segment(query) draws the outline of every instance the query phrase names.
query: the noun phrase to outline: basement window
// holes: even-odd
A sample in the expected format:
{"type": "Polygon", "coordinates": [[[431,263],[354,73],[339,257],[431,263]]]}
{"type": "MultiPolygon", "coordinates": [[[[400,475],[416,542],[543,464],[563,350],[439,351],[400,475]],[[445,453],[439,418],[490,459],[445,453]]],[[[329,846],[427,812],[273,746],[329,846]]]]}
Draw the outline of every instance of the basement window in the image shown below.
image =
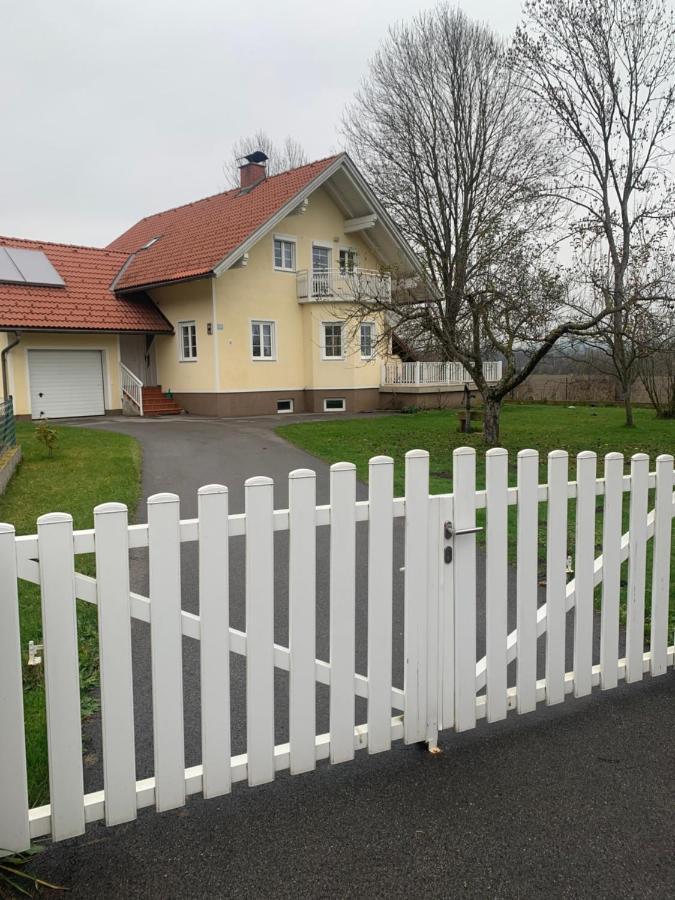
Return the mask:
{"type": "Polygon", "coordinates": [[[325,398],[323,406],[325,412],[340,411],[346,411],[346,403],[344,398],[325,398]]]}
{"type": "Polygon", "coordinates": [[[277,401],[277,413],[292,413],[294,408],[294,403],[293,399],[282,399],[277,401]]]}

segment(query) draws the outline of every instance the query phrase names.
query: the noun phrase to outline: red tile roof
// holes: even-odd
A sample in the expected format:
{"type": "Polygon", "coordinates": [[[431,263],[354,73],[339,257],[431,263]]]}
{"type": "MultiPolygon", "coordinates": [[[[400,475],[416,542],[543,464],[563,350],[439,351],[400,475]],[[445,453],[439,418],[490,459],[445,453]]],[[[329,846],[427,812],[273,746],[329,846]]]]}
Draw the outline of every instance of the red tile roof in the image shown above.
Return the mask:
{"type": "Polygon", "coordinates": [[[91,331],[172,332],[172,326],[147,296],[142,293],[118,297],[109,288],[127,258],[127,253],[108,250],[5,237],[0,237],[0,246],[5,246],[43,251],[65,282],[65,287],[50,287],[19,284],[0,283],[0,328],[35,329],[72,329],[91,331]]]}
{"type": "Polygon", "coordinates": [[[269,177],[244,194],[238,188],[144,218],[109,245],[109,249],[135,255],[116,283],[119,290],[193,278],[208,274],[275,214],[328,168],[339,156],[333,156],[269,177]],[[154,238],[160,238],[148,248],[140,249],[154,238]]]}

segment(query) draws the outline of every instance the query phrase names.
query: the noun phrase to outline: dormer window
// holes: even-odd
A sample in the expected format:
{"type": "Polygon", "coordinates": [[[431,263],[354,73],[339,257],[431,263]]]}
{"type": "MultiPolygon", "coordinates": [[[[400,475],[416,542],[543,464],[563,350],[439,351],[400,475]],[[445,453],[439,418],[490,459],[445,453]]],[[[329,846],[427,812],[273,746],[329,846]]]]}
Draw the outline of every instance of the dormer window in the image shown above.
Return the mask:
{"type": "Polygon", "coordinates": [[[283,236],[274,236],[274,270],[294,272],[296,268],[296,242],[294,238],[283,236]]]}

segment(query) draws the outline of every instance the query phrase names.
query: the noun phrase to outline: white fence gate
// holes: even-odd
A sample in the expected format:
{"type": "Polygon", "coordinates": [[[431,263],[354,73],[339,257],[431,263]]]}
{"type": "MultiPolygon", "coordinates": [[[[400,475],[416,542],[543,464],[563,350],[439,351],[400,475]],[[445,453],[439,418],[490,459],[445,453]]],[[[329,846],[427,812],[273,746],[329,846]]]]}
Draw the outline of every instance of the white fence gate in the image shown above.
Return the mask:
{"type": "Polygon", "coordinates": [[[218,796],[245,779],[252,786],[273,780],[276,771],[308,772],[323,758],[334,764],[352,759],[359,748],[374,753],[389,750],[393,741],[436,743],[441,729],[470,730],[481,717],[498,722],[511,708],[526,714],[539,702],[560,703],[568,692],[581,697],[598,685],[603,689],[663,673],[674,663],[668,630],[671,535],[675,504],[672,456],[659,456],[652,474],[646,454],[633,455],[628,476],[620,453],[605,456],[603,477],[598,477],[594,452],[578,455],[576,481],[568,482],[568,455],[561,450],[549,454],[547,484],[538,484],[538,453],[529,449],[517,454],[517,487],[508,487],[508,452],[492,449],[486,456],[486,490],[476,490],[474,450],[462,447],[453,453],[453,494],[429,496],[429,456],[417,449],[405,455],[405,497],[394,499],[393,460],[382,456],[370,460],[368,500],[356,502],[356,467],[346,462],[330,467],[330,505],[316,506],[316,475],[307,469],[289,473],[289,509],[273,510],[273,481],[261,476],[245,482],[245,514],[229,515],[227,487],[212,484],[199,490],[198,519],[180,521],[178,496],[159,493],[148,500],[148,524],[128,526],[126,507],[111,502],[95,508],[95,529],[73,533],[71,516],[57,513],[40,517],[36,536],[16,537],[10,524],[0,527],[0,849],[19,850],[46,833],[59,840],[83,833],[86,823],[104,819],[109,826],[135,819],[139,808],[154,805],[159,812],[184,805],[187,795],[218,796]],[[28,807],[17,589],[17,577],[41,585],[48,736],[50,805],[32,809],[28,807]],[[104,790],[84,794],[75,598],[98,604],[104,790]],[[150,623],[155,777],[136,779],[130,618],[150,623]],[[182,636],[200,640],[202,765],[185,768],[182,636]],[[404,519],[404,643],[402,687],[392,684],[394,520],[404,519]],[[329,525],[330,660],[316,659],[316,530],[329,525]],[[289,647],[274,643],[274,532],[288,531],[289,647]],[[367,673],[355,671],[357,522],[367,529],[367,673]],[[247,753],[231,756],[230,653],[246,656],[247,753]],[[229,627],[228,587],[230,537],[245,536],[246,632],[229,627]],[[198,542],[200,612],[196,616],[181,608],[180,543],[198,542]],[[485,657],[477,660],[477,518],[486,515],[485,657]],[[508,541],[509,507],[517,508],[516,631],[507,630],[508,541]],[[275,745],[274,668],[289,671],[289,742],[275,745]],[[148,548],[149,597],[129,590],[129,549],[148,548]],[[650,649],[644,647],[647,542],[653,540],[650,649]],[[329,686],[329,732],[316,735],[316,683],[329,686]],[[546,506],[545,602],[539,605],[539,510],[546,506]],[[619,659],[621,568],[628,563],[625,657],[619,659]],[[593,662],[594,591],[602,582],[600,662],[593,662]],[[576,502],[573,577],[568,577],[568,501],[576,502]],[[566,612],[574,608],[572,671],[565,668],[566,612]],[[96,579],[75,572],[76,555],[96,554],[96,579]],[[537,678],[537,637],[545,632],[545,678],[537,678]],[[602,497],[601,555],[595,558],[597,497],[602,497]],[[367,721],[355,725],[355,696],[367,699],[367,721]],[[623,494],[629,494],[629,530],[622,535],[623,494]],[[507,666],[516,660],[515,685],[508,686],[507,666]],[[654,509],[648,513],[649,490],[654,490],[654,509]]]}

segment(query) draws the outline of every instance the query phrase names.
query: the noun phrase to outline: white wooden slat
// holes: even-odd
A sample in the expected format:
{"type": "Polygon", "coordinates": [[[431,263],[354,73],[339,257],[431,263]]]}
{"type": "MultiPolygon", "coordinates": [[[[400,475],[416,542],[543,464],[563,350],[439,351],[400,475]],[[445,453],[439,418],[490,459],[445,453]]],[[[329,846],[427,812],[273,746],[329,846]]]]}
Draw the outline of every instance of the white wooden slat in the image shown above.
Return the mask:
{"type": "Polygon", "coordinates": [[[149,580],[153,713],[154,762],[155,770],[157,810],[163,811],[185,805],[184,767],[184,735],[182,661],[180,544],[179,535],[179,497],[171,493],[159,493],[148,498],[147,505],[149,548],[149,580]]]}
{"type": "Polygon", "coordinates": [[[507,529],[508,451],[502,448],[492,448],[486,454],[486,653],[487,720],[493,722],[505,718],[507,713],[507,642],[508,534],[507,529]]]}
{"type": "Polygon", "coordinates": [[[440,731],[453,727],[455,722],[455,612],[454,591],[455,587],[454,568],[454,561],[449,564],[445,561],[444,551],[448,545],[453,549],[453,539],[445,540],[445,523],[454,521],[454,497],[450,495],[440,495],[438,508],[440,517],[438,527],[436,544],[441,550],[436,549],[436,557],[438,561],[438,596],[436,621],[431,621],[430,626],[437,631],[438,657],[438,726],[440,731]]]}
{"type": "Polygon", "coordinates": [[[15,530],[12,525],[0,523],[0,631],[0,758],[2,767],[0,781],[0,858],[3,851],[22,851],[28,849],[30,844],[23,702],[23,693],[15,539],[15,530]]]}
{"type": "Polygon", "coordinates": [[[518,484],[517,529],[517,667],[516,681],[518,713],[525,713],[534,710],[536,706],[537,622],[537,594],[538,494],[538,452],[531,449],[519,451],[517,460],[518,484]]]}
{"type": "Polygon", "coordinates": [[[40,517],[37,522],[42,600],[42,625],[43,633],[50,796],[52,811],[52,836],[57,841],[84,833],[83,776],[80,696],[74,569],[72,516],[62,513],[52,513],[40,517]]]}
{"type": "Polygon", "coordinates": [[[231,788],[230,638],[229,623],[229,551],[228,488],[219,484],[209,484],[198,490],[199,546],[200,667],[202,760],[204,773],[203,793],[205,798],[215,797],[229,792],[231,788]]]}
{"type": "Polygon", "coordinates": [[[626,652],[626,683],[643,679],[644,626],[648,497],[649,456],[639,452],[631,457],[631,483],[629,525],[629,565],[627,597],[626,652]]]}
{"type": "Polygon", "coordinates": [[[475,687],[476,655],[476,534],[469,532],[476,526],[475,503],[475,484],[476,464],[474,447],[460,447],[453,450],[453,488],[454,500],[453,535],[454,625],[455,691],[455,730],[462,731],[475,727],[476,692],[475,687]]]}
{"type": "Polygon", "coordinates": [[[353,463],[339,462],[330,467],[330,492],[331,508],[330,531],[330,706],[329,711],[330,757],[332,764],[354,759],[354,726],[355,704],[354,682],[355,668],[355,523],[356,467],[353,463]]]}
{"type": "Polygon", "coordinates": [[[96,569],[102,722],[103,763],[106,825],[114,825],[136,819],[136,783],[134,720],[129,573],[128,514],[126,506],[118,503],[104,503],[94,508],[96,569]]]}
{"type": "Polygon", "coordinates": [[[369,739],[367,748],[371,754],[390,749],[391,741],[392,638],[392,600],[393,586],[392,577],[393,555],[393,461],[391,457],[379,456],[369,460],[368,595],[368,706],[367,719],[369,739]]]}
{"type": "Polygon", "coordinates": [[[577,490],[575,524],[575,576],[576,594],[574,616],[574,649],[573,658],[574,680],[574,693],[577,698],[590,693],[592,688],[593,642],[593,612],[594,580],[593,575],[595,555],[595,500],[596,454],[591,451],[583,451],[577,455],[577,490]]]}
{"type": "Polygon", "coordinates": [[[668,624],[672,521],[673,471],[673,455],[659,455],[656,461],[655,532],[654,530],[652,581],[651,592],[651,630],[650,634],[651,672],[653,676],[664,674],[667,670],[668,624]]]}
{"type": "Polygon", "coordinates": [[[426,724],[424,740],[431,746],[437,746],[440,718],[440,705],[442,694],[442,679],[441,652],[443,633],[441,625],[439,604],[442,569],[444,565],[442,556],[443,546],[443,525],[441,509],[441,498],[437,496],[430,496],[428,506],[428,518],[427,533],[429,537],[427,547],[427,566],[428,570],[427,589],[426,617],[426,724]]]}
{"type": "Polygon", "coordinates": [[[546,634],[546,701],[549,706],[562,702],[565,696],[566,582],[568,500],[567,495],[568,473],[568,454],[560,449],[548,454],[548,475],[546,590],[547,623],[546,634]]]}
{"type": "Polygon", "coordinates": [[[245,482],[246,534],[246,609],[247,657],[246,672],[248,781],[251,786],[274,780],[274,550],[273,527],[273,479],[262,476],[250,478],[245,482]]]}
{"type": "Polygon", "coordinates": [[[405,709],[404,724],[405,744],[426,740],[427,712],[426,706],[427,692],[427,611],[428,567],[429,452],[421,450],[410,450],[405,457],[405,489],[406,507],[405,530],[404,613],[404,677],[405,709]]]}
{"type": "Polygon", "coordinates": [[[315,669],[316,645],[316,473],[308,469],[299,469],[289,473],[289,647],[290,651],[289,714],[290,770],[294,775],[310,771],[316,767],[315,737],[316,733],[316,692],[315,669]]]}
{"type": "Polygon", "coordinates": [[[600,665],[601,669],[601,686],[603,690],[611,689],[617,686],[618,681],[621,557],[623,486],[623,472],[624,460],[622,454],[614,452],[606,454],[604,469],[603,533],[602,556],[603,561],[602,580],[600,665]]]}

